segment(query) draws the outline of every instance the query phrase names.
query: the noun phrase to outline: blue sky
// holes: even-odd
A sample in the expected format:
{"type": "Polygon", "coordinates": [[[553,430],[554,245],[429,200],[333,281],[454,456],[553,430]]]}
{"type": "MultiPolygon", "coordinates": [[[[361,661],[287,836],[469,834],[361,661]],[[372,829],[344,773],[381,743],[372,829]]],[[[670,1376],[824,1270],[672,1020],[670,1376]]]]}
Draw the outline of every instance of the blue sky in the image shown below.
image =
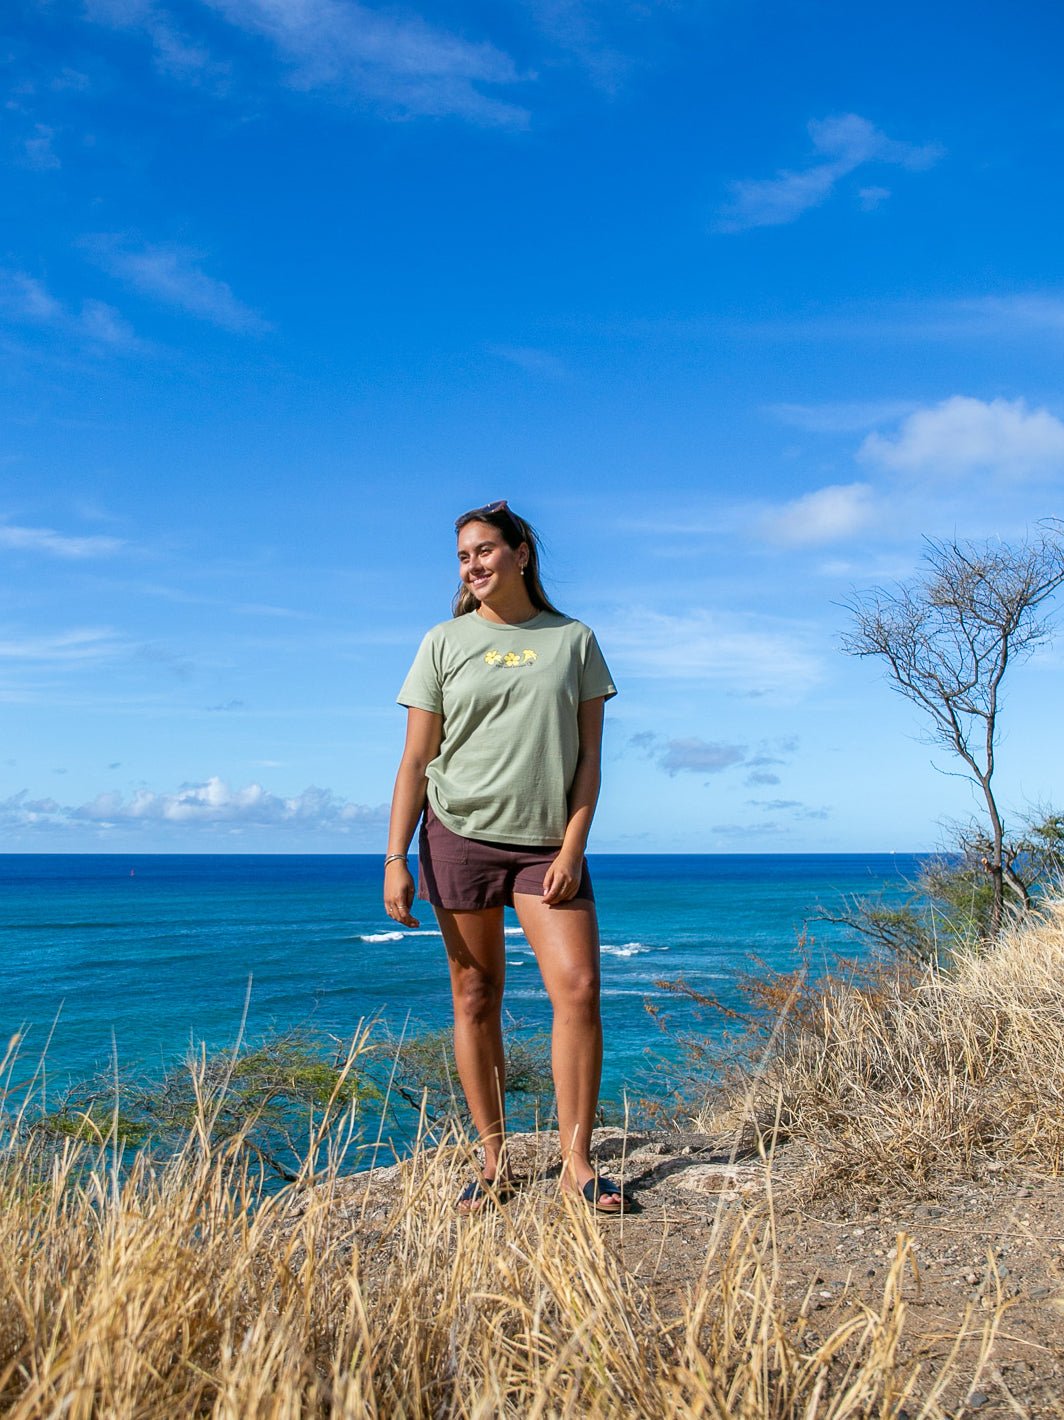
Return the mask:
{"type": "MultiPolygon", "coordinates": [[[[384,848],[383,822],[403,726],[392,699],[423,629],[445,616],[455,579],[451,520],[467,507],[504,496],[544,532],[549,582],[560,604],[594,626],[623,692],[608,710],[606,780],[593,846],[602,851],[850,851],[930,848],[974,800],[873,665],[840,654],[851,590],[912,575],[924,535],[1016,539],[1060,508],[1064,469],[1064,288],[1060,274],[1063,12],[1048,5],[657,4],[571,0],[378,6],[347,0],[14,0],[3,41],[0,440],[0,849],[8,851],[370,851],[384,848]]],[[[999,771],[1006,806],[1064,801],[1059,724],[1064,640],[1013,673],[999,771]]]]}

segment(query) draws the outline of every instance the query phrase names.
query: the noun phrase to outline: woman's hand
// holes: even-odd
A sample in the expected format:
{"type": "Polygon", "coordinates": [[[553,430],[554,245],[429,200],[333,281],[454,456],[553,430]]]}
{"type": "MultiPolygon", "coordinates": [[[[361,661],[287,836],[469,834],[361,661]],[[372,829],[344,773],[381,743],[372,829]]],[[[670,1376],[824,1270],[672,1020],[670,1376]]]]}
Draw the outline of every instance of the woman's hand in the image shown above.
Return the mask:
{"type": "Polygon", "coordinates": [[[384,904],[387,914],[402,925],[415,928],[420,926],[419,920],[413,917],[410,912],[415,892],[413,877],[404,861],[398,859],[386,865],[384,884],[384,904]]]}
{"type": "Polygon", "coordinates": [[[552,862],[545,875],[543,885],[542,900],[545,905],[558,905],[573,898],[579,889],[582,876],[582,863],[583,855],[572,855],[563,850],[552,862]]]}

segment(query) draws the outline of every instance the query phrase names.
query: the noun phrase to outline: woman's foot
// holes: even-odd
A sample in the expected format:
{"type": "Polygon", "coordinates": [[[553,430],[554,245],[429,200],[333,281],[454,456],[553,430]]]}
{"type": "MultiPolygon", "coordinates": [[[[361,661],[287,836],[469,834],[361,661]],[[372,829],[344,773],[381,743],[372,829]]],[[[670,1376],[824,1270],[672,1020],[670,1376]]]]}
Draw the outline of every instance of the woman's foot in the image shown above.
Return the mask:
{"type": "Polygon", "coordinates": [[[577,1186],[563,1182],[563,1191],[575,1197],[581,1197],[597,1212],[602,1213],[619,1214],[630,1210],[631,1203],[619,1185],[604,1176],[596,1175],[589,1165],[576,1171],[577,1186]]]}
{"type": "Polygon", "coordinates": [[[580,1191],[587,1203],[598,1213],[617,1214],[629,1212],[632,1208],[631,1200],[615,1182],[604,1176],[598,1176],[589,1180],[580,1191]]]}
{"type": "Polygon", "coordinates": [[[515,1191],[511,1180],[503,1175],[490,1179],[481,1177],[472,1179],[463,1190],[456,1202],[457,1211],[464,1215],[478,1213],[488,1207],[504,1204],[511,1199],[515,1191]]]}

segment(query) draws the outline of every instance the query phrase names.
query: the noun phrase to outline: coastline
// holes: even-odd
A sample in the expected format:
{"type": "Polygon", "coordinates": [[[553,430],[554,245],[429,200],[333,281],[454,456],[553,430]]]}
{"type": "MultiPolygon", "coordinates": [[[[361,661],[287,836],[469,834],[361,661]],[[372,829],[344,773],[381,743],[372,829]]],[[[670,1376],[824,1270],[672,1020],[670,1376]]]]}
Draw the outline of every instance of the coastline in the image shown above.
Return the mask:
{"type": "MultiPolygon", "coordinates": [[[[114,1047],[124,1069],[152,1074],[180,1062],[192,1044],[216,1052],[233,1048],[248,1001],[244,1039],[255,1042],[294,1028],[346,1040],[362,1021],[379,1020],[382,1041],[447,1027],[451,1015],[439,936],[424,903],[418,932],[397,931],[380,909],[377,855],[111,855],[0,855],[0,924],[9,946],[0,967],[0,996],[8,1006],[0,1027],[10,1034],[28,1027],[23,1058],[33,1063],[50,1036],[48,1072],[55,1085],[111,1070],[114,1047]]],[[[793,964],[810,913],[828,893],[848,894],[889,880],[903,892],[905,872],[920,861],[880,855],[635,855],[591,855],[602,924],[606,1058],[604,1096],[617,1102],[646,1093],[652,1061],[670,1054],[672,1033],[714,1028],[657,983],[682,977],[697,988],[724,994],[754,959],[781,970],[793,964]],[[650,1002],[668,1017],[669,1034],[646,1011],[650,1002]]],[[[535,1036],[549,1025],[549,1012],[532,954],[512,917],[508,925],[507,1013],[522,1035],[535,1036]]],[[[818,928],[813,932],[814,966],[827,961],[834,937],[818,928]]],[[[416,1110],[397,1133],[409,1142],[416,1127],[416,1110]]]]}

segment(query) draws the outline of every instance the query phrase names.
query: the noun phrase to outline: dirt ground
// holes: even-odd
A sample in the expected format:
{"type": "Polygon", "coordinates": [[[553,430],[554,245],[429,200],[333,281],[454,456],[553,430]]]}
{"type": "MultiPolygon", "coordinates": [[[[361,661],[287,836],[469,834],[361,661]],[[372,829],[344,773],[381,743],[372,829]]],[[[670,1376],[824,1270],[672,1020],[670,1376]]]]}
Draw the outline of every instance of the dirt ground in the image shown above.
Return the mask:
{"type": "MultiPolygon", "coordinates": [[[[1064,1417],[1064,1179],[991,1169],[980,1182],[944,1182],[923,1196],[900,1195],[809,1201],[800,1151],[779,1148],[771,1172],[779,1263],[780,1298],[797,1335],[813,1347],[864,1302],[878,1311],[900,1233],[910,1240],[914,1262],[904,1287],[907,1317],[899,1362],[918,1362],[929,1383],[963,1331],[970,1339],[962,1345],[957,1382],[945,1392],[944,1403],[950,1416],[1064,1417]],[[985,1325],[996,1317],[997,1329],[988,1365],[973,1379],[974,1358],[985,1325]]],[[[701,1274],[712,1229],[739,1211],[763,1207],[768,1183],[759,1157],[731,1159],[731,1143],[700,1134],[628,1134],[608,1129],[597,1132],[595,1152],[601,1171],[622,1179],[640,1209],[624,1218],[602,1218],[603,1233],[627,1270],[652,1290],[663,1315],[677,1314],[701,1274]]],[[[550,1135],[512,1137],[511,1163],[522,1191],[548,1193],[558,1189],[557,1141],[550,1135]]],[[[394,1167],[351,1179],[343,1188],[367,1232],[368,1250],[394,1200],[394,1167]]]]}

